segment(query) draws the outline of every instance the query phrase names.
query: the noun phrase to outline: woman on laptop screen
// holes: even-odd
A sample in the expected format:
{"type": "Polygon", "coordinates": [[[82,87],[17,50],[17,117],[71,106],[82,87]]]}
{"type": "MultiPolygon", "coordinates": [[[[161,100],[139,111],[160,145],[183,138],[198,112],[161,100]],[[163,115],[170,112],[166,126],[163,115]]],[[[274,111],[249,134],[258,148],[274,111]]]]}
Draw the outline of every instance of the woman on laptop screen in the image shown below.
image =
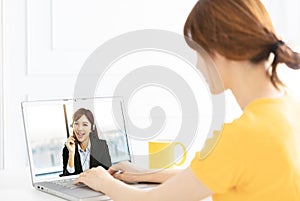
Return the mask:
{"type": "Polygon", "coordinates": [[[114,201],[197,201],[211,195],[214,201],[300,201],[300,101],[287,92],[285,85],[281,82],[277,74],[278,63],[287,64],[282,68],[300,69],[300,55],[292,50],[288,45],[279,38],[275,31],[268,13],[260,0],[199,0],[189,15],[185,24],[184,31],[188,44],[195,50],[199,58],[197,66],[202,73],[212,93],[219,94],[230,88],[244,114],[230,123],[224,123],[221,129],[216,130],[201,151],[197,153],[188,168],[181,170],[165,170],[148,173],[135,170],[131,167],[122,163],[114,165],[107,171],[100,167],[91,169],[81,174],[75,184],[80,182],[106,194],[114,201]],[[114,177],[127,182],[143,181],[162,182],[162,184],[150,190],[135,189],[116,179],[114,177]],[[224,87],[218,87],[215,82],[219,76],[224,87]],[[210,65],[210,59],[216,65],[210,65]],[[214,73],[215,68],[219,73],[214,73]]]}
{"type": "Polygon", "coordinates": [[[83,108],[79,108],[73,115],[73,120],[72,124],[73,130],[73,135],[68,138],[63,151],[63,172],[62,176],[73,175],[78,174],[90,168],[95,167],[101,166],[107,170],[111,165],[111,160],[108,147],[106,141],[98,138],[98,134],[96,126],[94,121],[94,117],[91,111],[83,108]]]}

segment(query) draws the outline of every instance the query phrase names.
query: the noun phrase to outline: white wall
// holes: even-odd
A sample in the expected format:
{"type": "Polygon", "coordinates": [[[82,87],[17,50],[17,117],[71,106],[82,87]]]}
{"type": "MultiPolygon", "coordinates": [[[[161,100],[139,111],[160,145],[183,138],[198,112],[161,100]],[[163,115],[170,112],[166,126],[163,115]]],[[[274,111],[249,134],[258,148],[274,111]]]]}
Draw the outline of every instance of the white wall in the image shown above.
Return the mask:
{"type": "Polygon", "coordinates": [[[3,69],[4,71],[3,64],[3,20],[3,12],[2,7],[3,9],[2,0],[0,3],[0,80],[1,78],[0,85],[0,170],[3,169],[4,165],[3,161],[4,155],[4,148],[3,150],[4,144],[4,138],[3,140],[4,134],[4,111],[4,74],[3,69]]]}
{"type": "MultiPolygon", "coordinates": [[[[163,29],[181,33],[185,19],[195,2],[180,0],[175,2],[171,0],[163,0],[143,1],[137,0],[119,1],[115,0],[109,1],[89,0],[85,1],[79,0],[66,0],[62,1],[50,0],[0,0],[3,4],[3,11],[4,23],[2,24],[4,41],[3,47],[4,53],[4,61],[3,65],[5,81],[5,93],[4,98],[5,108],[4,117],[5,121],[4,130],[5,143],[4,148],[4,155],[5,168],[26,167],[27,161],[20,103],[25,100],[69,98],[73,97],[74,85],[78,73],[87,56],[102,43],[125,32],[148,28],[163,29]]],[[[111,80],[116,80],[119,75],[109,75],[111,80]]],[[[111,95],[109,91],[104,89],[103,95],[111,95]]]]}
{"type": "MultiPolygon", "coordinates": [[[[0,76],[0,105],[0,169],[3,163],[2,156],[4,150],[5,168],[19,167],[23,168],[27,165],[27,161],[20,103],[25,100],[63,98],[72,97],[77,74],[86,58],[94,49],[107,40],[126,32],[147,28],[162,29],[176,32],[181,34],[184,22],[189,12],[196,0],[151,0],[128,0],[124,1],[116,0],[105,1],[97,0],[65,0],[61,1],[55,0],[1,0],[1,8],[0,51],[0,63],[1,67],[0,76]],[[5,142],[3,147],[3,137],[5,142]]],[[[300,0],[264,0],[279,32],[285,37],[286,41],[294,47],[300,47],[300,30],[298,23],[300,19],[299,8],[300,0]]],[[[299,91],[296,86],[300,86],[298,73],[283,70],[283,77],[299,95],[299,91]]],[[[110,75],[109,81],[119,79],[120,75],[110,75]]],[[[104,87],[104,95],[110,93],[108,89],[104,87]]]]}
{"type": "MultiPolygon", "coordinates": [[[[296,51],[300,52],[300,25],[299,27],[300,14],[299,10],[300,6],[300,0],[289,0],[285,1],[277,0],[262,0],[265,4],[268,11],[269,12],[278,35],[286,43],[292,48],[296,51]]],[[[281,65],[278,69],[279,75],[282,80],[289,88],[291,93],[292,93],[300,98],[300,92],[299,88],[300,84],[300,70],[296,71],[286,67],[285,65],[281,65]]]]}
{"type": "Polygon", "coordinates": [[[297,23],[299,21],[300,17],[299,9],[300,7],[300,1],[298,0],[289,0],[282,2],[284,1],[276,0],[262,0],[262,1],[265,5],[273,21],[273,23],[279,36],[281,36],[285,42],[294,46],[300,46],[300,40],[299,38],[300,28],[297,23]]]}

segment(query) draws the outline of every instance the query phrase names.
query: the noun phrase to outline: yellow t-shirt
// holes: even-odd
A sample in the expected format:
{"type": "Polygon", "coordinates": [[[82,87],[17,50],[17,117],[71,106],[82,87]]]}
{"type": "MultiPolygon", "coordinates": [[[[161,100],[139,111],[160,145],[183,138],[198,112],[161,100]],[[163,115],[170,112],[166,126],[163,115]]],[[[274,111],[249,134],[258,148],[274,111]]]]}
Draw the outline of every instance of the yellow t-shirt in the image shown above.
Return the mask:
{"type": "Polygon", "coordinates": [[[229,124],[224,124],[223,128],[215,145],[210,152],[206,152],[202,155],[202,151],[197,154],[191,163],[190,167],[199,180],[214,192],[213,201],[300,201],[300,102],[287,95],[283,98],[277,99],[257,99],[247,106],[242,116],[238,119],[229,124]]]}

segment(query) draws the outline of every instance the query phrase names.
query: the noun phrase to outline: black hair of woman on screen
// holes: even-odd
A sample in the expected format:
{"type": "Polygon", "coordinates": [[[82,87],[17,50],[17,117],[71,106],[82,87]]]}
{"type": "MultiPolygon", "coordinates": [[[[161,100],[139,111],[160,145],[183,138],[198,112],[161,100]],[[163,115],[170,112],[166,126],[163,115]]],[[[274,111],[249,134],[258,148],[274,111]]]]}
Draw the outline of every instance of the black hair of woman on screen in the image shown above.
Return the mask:
{"type": "Polygon", "coordinates": [[[75,175],[80,173],[86,170],[91,168],[100,166],[107,169],[111,166],[111,160],[108,147],[106,141],[98,138],[98,134],[93,115],[91,111],[84,108],[79,108],[73,115],[73,120],[72,124],[73,130],[73,135],[69,137],[63,149],[63,173],[61,176],[75,175]]]}

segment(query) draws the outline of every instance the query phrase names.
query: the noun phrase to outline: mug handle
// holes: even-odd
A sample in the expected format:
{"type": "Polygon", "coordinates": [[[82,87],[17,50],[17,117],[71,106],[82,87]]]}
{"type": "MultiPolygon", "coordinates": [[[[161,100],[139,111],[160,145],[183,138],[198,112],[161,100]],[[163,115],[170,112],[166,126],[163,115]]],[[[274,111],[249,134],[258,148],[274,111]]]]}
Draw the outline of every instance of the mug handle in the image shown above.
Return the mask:
{"type": "Polygon", "coordinates": [[[174,146],[175,148],[177,145],[181,145],[181,146],[183,150],[183,155],[181,161],[178,163],[174,163],[174,165],[178,166],[182,165],[185,161],[186,160],[186,156],[187,152],[186,154],[186,149],[184,145],[182,143],[178,142],[176,142],[174,146]]]}

